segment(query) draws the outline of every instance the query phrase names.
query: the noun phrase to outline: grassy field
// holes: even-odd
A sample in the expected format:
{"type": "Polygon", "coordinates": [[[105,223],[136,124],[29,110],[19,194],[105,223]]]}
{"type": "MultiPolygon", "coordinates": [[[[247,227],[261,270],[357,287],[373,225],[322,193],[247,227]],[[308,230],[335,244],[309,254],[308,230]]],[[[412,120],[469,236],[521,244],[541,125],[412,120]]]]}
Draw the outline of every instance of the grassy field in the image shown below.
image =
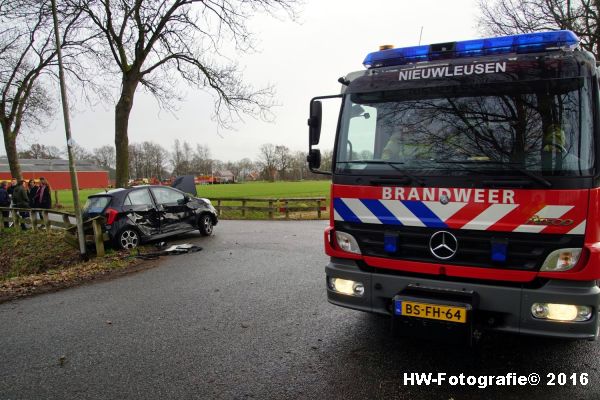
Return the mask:
{"type": "MultiPolygon", "coordinates": [[[[72,210],[74,207],[72,192],[71,190],[58,190],[58,203],[66,209],[72,210]]],[[[89,196],[103,191],[105,189],[84,189],[79,192],[80,197],[80,201],[83,206],[89,196]]],[[[54,205],[56,202],[55,196],[53,192],[53,198],[52,200],[54,205]]]]}
{"type": "Polygon", "coordinates": [[[272,198],[307,197],[329,197],[330,181],[302,181],[300,182],[254,182],[239,184],[211,185],[201,185],[197,186],[197,192],[200,197],[211,198],[272,198]]]}
{"type": "MultiPolygon", "coordinates": [[[[303,181],[299,182],[255,182],[235,184],[209,185],[198,185],[197,190],[198,196],[211,199],[224,198],[270,198],[313,197],[322,197],[329,198],[330,181],[303,181]]],[[[58,192],[58,198],[59,202],[65,210],[73,210],[73,200],[71,190],[62,190],[58,192]]],[[[83,205],[89,196],[103,191],[103,189],[85,189],[80,191],[80,200],[83,205]]],[[[249,213],[244,217],[255,219],[265,218],[264,213],[249,213]]],[[[229,212],[223,217],[230,218],[236,218],[241,217],[241,213],[233,212],[229,212]]],[[[223,202],[222,205],[236,205],[240,203],[223,202]]],[[[313,216],[301,215],[295,217],[306,218],[304,217],[312,218],[313,216]]],[[[249,204],[248,205],[264,206],[264,203],[249,204]]],[[[324,213],[322,218],[327,218],[328,213],[324,213]]]]}

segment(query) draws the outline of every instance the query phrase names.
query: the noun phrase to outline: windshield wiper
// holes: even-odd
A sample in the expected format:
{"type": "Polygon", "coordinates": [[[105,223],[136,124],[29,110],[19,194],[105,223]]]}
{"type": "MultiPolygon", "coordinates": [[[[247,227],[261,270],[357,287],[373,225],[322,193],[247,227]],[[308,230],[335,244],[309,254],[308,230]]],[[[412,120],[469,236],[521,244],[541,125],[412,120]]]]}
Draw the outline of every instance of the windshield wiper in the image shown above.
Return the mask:
{"type": "Polygon", "coordinates": [[[533,173],[523,168],[518,167],[510,163],[506,163],[498,161],[471,160],[467,160],[459,161],[451,160],[447,161],[443,160],[435,160],[435,162],[442,164],[476,164],[483,165],[487,164],[500,165],[505,166],[514,171],[516,171],[526,176],[548,188],[552,187],[552,183],[541,176],[533,173]]]}
{"type": "MultiPolygon", "coordinates": [[[[404,170],[398,167],[397,165],[406,164],[403,162],[399,162],[383,160],[351,160],[347,161],[337,161],[337,163],[344,164],[368,164],[383,165],[387,165],[391,167],[397,171],[402,173],[403,177],[407,178],[418,183],[420,186],[424,185],[424,182],[419,178],[413,175],[408,173],[404,170]]],[[[377,184],[383,182],[383,180],[377,180],[377,184]]]]}

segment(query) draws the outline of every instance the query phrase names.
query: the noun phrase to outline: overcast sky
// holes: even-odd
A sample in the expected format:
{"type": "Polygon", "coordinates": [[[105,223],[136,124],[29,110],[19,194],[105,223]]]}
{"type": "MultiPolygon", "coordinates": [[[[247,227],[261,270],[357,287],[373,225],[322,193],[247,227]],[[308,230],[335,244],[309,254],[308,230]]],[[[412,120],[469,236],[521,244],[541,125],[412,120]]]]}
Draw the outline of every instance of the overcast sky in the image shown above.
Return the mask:
{"type": "MultiPolygon", "coordinates": [[[[174,115],[159,108],[155,100],[143,91],[138,91],[130,120],[129,133],[130,142],[155,141],[170,150],[174,139],[208,145],[214,158],[226,161],[233,161],[246,157],[256,159],[260,145],[264,143],[283,144],[294,150],[307,150],[307,119],[309,101],[314,96],[339,93],[340,86],[336,79],[350,72],[363,69],[362,62],[366,54],[377,49],[380,44],[392,44],[397,47],[418,45],[420,29],[423,25],[422,44],[452,41],[480,37],[476,24],[478,12],[476,0],[433,1],[379,0],[364,1],[356,0],[306,0],[297,22],[261,17],[252,21],[252,28],[258,41],[260,53],[238,57],[239,63],[244,70],[244,79],[256,87],[274,84],[276,91],[275,123],[265,122],[248,117],[233,130],[218,129],[212,119],[213,99],[205,93],[189,89],[185,90],[185,98],[174,115]]],[[[70,100],[78,103],[76,112],[72,116],[72,130],[75,141],[89,150],[107,144],[114,145],[114,104],[107,104],[90,107],[75,99],[70,100]]],[[[58,112],[50,130],[42,133],[25,132],[18,145],[23,149],[33,142],[63,148],[65,142],[62,121],[58,112]]],[[[334,144],[326,142],[332,137],[324,133],[322,142],[323,148],[331,148],[334,144]]]]}

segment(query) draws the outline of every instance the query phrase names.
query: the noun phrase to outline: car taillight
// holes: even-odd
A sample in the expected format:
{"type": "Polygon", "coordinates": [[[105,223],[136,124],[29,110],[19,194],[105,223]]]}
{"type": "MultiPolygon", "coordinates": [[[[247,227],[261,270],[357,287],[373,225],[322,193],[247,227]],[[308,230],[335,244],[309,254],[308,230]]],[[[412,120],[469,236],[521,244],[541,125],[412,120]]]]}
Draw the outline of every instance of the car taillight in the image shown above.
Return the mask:
{"type": "Polygon", "coordinates": [[[108,208],[105,213],[106,219],[106,224],[108,225],[112,225],[114,222],[118,214],[118,211],[114,209],[110,208],[108,208]]]}

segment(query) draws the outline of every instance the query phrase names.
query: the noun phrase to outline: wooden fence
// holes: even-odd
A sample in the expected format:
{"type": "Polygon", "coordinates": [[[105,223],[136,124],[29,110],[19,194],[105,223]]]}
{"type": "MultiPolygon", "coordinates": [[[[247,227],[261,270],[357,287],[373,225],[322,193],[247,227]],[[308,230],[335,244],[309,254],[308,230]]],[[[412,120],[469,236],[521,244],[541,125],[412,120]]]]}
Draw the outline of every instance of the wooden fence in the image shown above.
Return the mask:
{"type": "MultiPolygon", "coordinates": [[[[61,229],[66,231],[65,240],[76,247],[78,247],[77,230],[77,226],[71,223],[71,218],[75,219],[75,215],[70,213],[46,209],[12,208],[6,208],[0,207],[0,232],[6,229],[5,222],[12,222],[13,229],[20,229],[20,224],[23,223],[30,226],[32,230],[36,231],[40,229],[61,229]],[[21,216],[20,212],[28,213],[28,217],[21,216]],[[3,216],[4,212],[8,212],[8,217],[3,216]]],[[[84,221],[84,230],[86,243],[92,243],[96,248],[96,254],[99,256],[105,256],[104,240],[109,240],[107,234],[102,231],[103,217],[100,216],[84,221]]]]}
{"type": "Polygon", "coordinates": [[[274,219],[276,215],[284,215],[285,219],[289,219],[291,213],[304,212],[316,212],[318,220],[322,218],[322,213],[327,210],[327,199],[323,197],[308,197],[304,198],[212,198],[210,199],[220,216],[224,216],[224,211],[236,211],[241,212],[241,217],[246,217],[248,212],[258,212],[267,213],[269,219],[274,219]]]}

